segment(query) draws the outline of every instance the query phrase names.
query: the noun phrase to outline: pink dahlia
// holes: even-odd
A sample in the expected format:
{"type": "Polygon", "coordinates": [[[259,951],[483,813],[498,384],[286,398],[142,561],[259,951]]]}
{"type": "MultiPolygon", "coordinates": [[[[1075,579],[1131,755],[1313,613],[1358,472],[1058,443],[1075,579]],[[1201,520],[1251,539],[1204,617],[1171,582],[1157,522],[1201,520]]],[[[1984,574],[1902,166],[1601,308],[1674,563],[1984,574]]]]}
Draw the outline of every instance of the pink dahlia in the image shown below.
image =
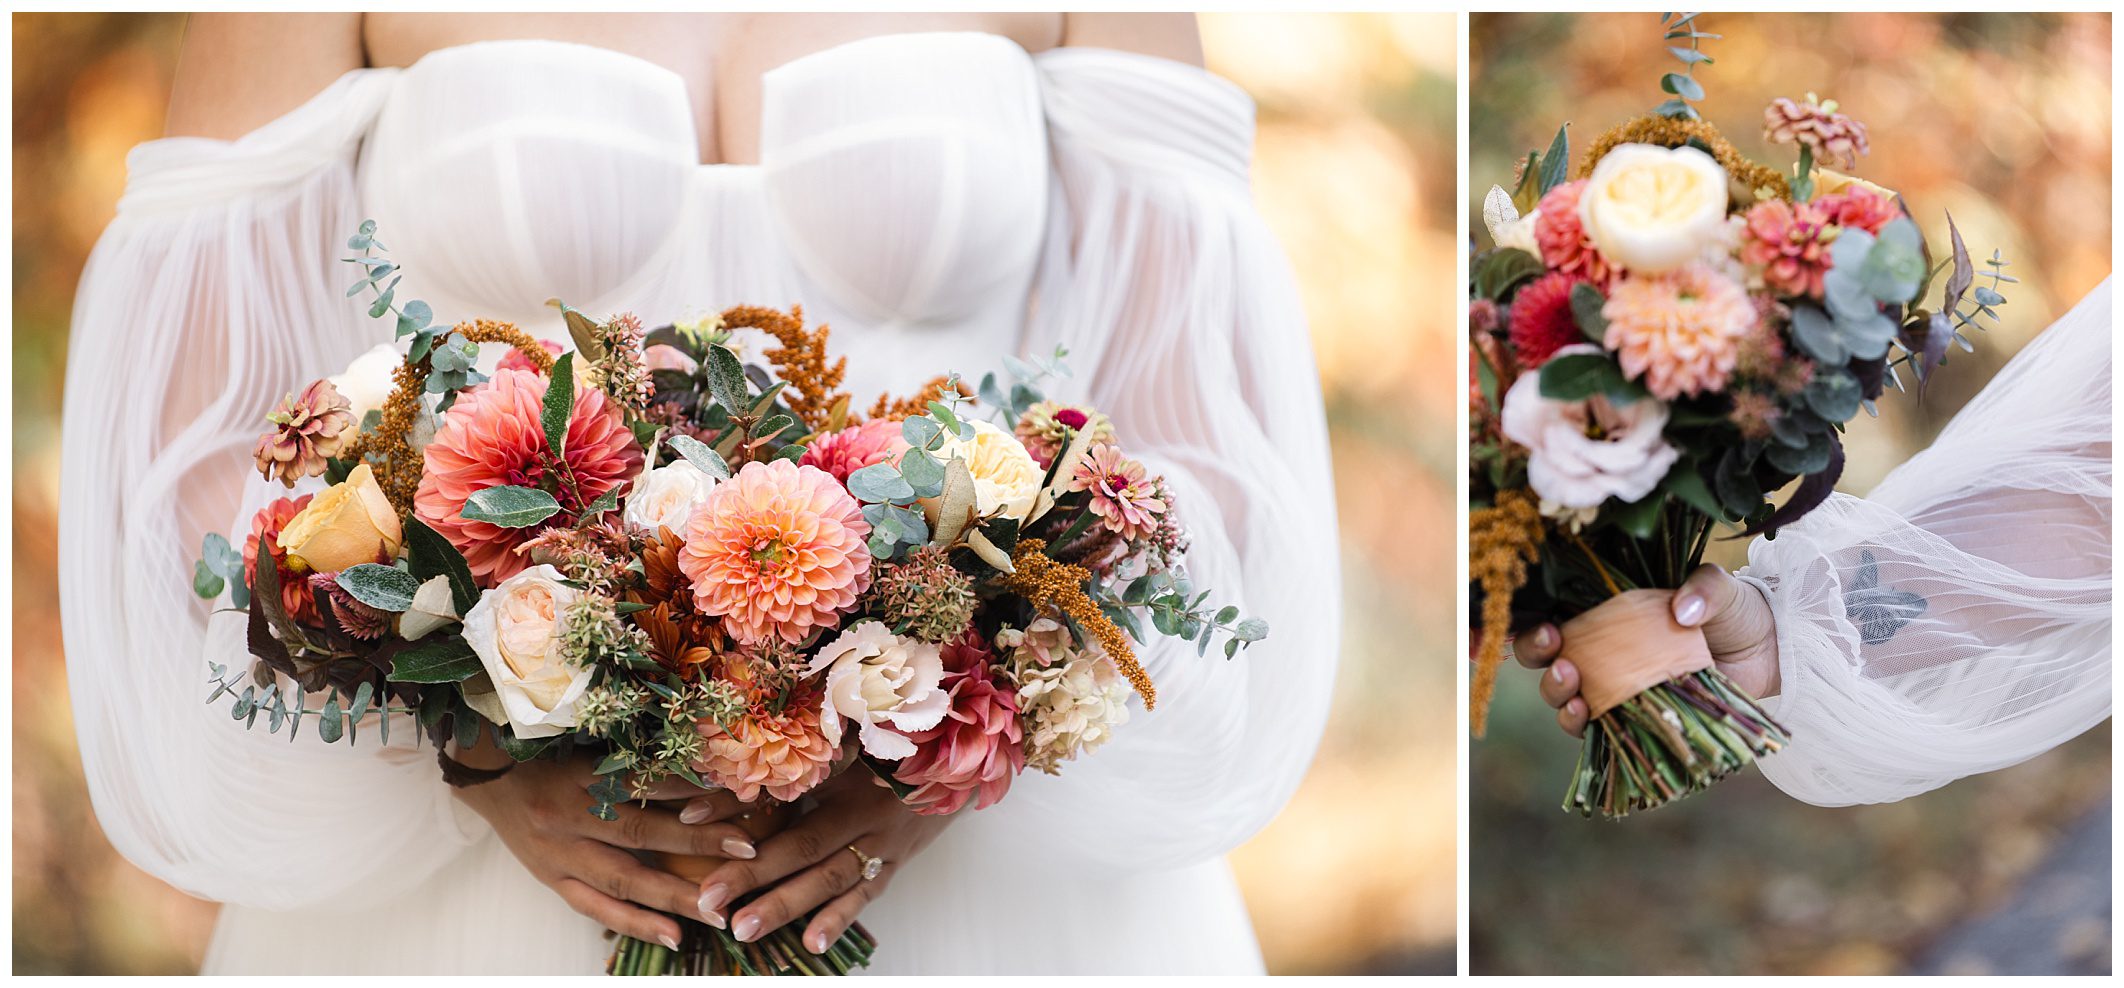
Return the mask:
{"type": "Polygon", "coordinates": [[[1582,276],[1560,270],[1545,275],[1523,288],[1514,296],[1510,310],[1509,336],[1520,368],[1529,370],[1539,367],[1561,348],[1586,341],[1572,311],[1570,300],[1572,289],[1587,280],[1582,276]]]}
{"type": "MultiPolygon", "coordinates": [[[[524,354],[513,347],[509,347],[497,363],[497,370],[517,370],[537,374],[537,368],[524,354]]],[[[540,340],[538,345],[550,355],[557,358],[563,351],[563,347],[558,343],[547,340],[540,340]]]]}
{"type": "Polygon", "coordinates": [[[858,470],[878,463],[894,461],[909,448],[901,433],[901,424],[894,420],[879,418],[819,436],[807,448],[799,463],[824,470],[844,485],[849,475],[858,470]]]}
{"type": "Polygon", "coordinates": [[[894,778],[916,789],[907,797],[919,814],[940,815],[955,813],[972,800],[978,810],[1001,800],[1026,761],[1016,693],[1007,680],[995,673],[994,655],[976,631],[970,630],[940,650],[946,672],[941,684],[951,697],[951,709],[937,727],[908,735],[916,743],[916,753],[898,763],[894,778]]]}
{"type": "Polygon", "coordinates": [[[1764,285],[1785,296],[1820,298],[1823,292],[1823,280],[1832,263],[1830,247],[1837,233],[1831,218],[1818,203],[1791,203],[1774,199],[1753,205],[1747,213],[1739,255],[1743,262],[1761,270],[1764,285]]]}
{"type": "Polygon", "coordinates": [[[1627,377],[1641,378],[1650,391],[1663,401],[1722,388],[1736,364],[1740,345],[1754,325],[1758,314],[1744,289],[1731,278],[1707,266],[1694,264],[1662,275],[1630,275],[1616,281],[1602,313],[1609,322],[1604,338],[1607,349],[1615,351],[1627,377]]]}
{"type": "Polygon", "coordinates": [[[1116,446],[1102,443],[1091,448],[1070,479],[1069,491],[1091,491],[1090,511],[1101,518],[1106,528],[1128,540],[1141,539],[1151,534],[1166,508],[1161,485],[1148,477],[1142,464],[1124,456],[1116,446]]]}
{"type": "Polygon", "coordinates": [[[1819,197],[1810,204],[1823,212],[1834,223],[1840,227],[1862,229],[1876,234],[1888,223],[1901,215],[1901,210],[1892,199],[1868,188],[1854,184],[1837,193],[1819,197]]]}
{"type": "Polygon", "coordinates": [[[1579,180],[1556,185],[1539,203],[1535,229],[1536,240],[1543,262],[1556,271],[1576,273],[1597,284],[1605,284],[1617,270],[1595,247],[1583,227],[1578,208],[1585,181],[1579,180]]]}
{"type": "Polygon", "coordinates": [[[781,460],[748,463],[731,480],[721,483],[690,518],[679,558],[680,569],[692,583],[696,607],[705,614],[722,617],[727,633],[741,642],[754,643],[776,634],[790,644],[801,643],[814,628],[832,626],[841,614],[851,611],[871,582],[871,556],[866,542],[870,529],[856,500],[826,471],[781,460]]]}
{"type": "Polygon", "coordinates": [[[465,392],[446,414],[434,441],[424,449],[424,472],[415,497],[415,515],[463,552],[474,576],[491,584],[511,577],[530,564],[516,549],[539,534],[545,526],[506,528],[460,516],[469,498],[478,491],[500,486],[523,486],[548,490],[563,507],[545,525],[565,524],[601,496],[639,474],[643,454],[615,408],[597,389],[578,389],[565,439],[565,456],[557,460],[549,451],[540,419],[546,384],[545,377],[521,370],[499,370],[491,381],[465,392]]]}
{"type": "Polygon", "coordinates": [[[761,704],[736,719],[728,729],[710,719],[697,726],[704,740],[703,751],[692,767],[706,780],[729,789],[741,801],[752,802],[763,792],[782,802],[792,802],[830,776],[837,748],[827,741],[820,727],[821,698],[811,697],[784,705],[778,713],[761,704]]]}
{"type": "Polygon", "coordinates": [[[314,495],[305,494],[297,498],[277,498],[254,515],[250,534],[245,541],[243,550],[244,570],[248,585],[255,587],[257,583],[257,563],[259,547],[262,543],[270,547],[269,554],[276,567],[284,610],[299,623],[314,624],[319,616],[304,576],[287,566],[286,553],[278,544],[279,534],[287,523],[308,506],[314,495]]]}

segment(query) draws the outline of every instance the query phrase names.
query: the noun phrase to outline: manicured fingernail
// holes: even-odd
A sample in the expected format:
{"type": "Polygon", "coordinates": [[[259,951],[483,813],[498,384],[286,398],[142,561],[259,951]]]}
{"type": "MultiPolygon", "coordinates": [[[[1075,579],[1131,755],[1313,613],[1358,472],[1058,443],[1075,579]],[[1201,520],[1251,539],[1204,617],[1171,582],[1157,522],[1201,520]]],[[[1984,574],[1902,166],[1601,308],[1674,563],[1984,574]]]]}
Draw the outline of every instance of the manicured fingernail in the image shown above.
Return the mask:
{"type": "Polygon", "coordinates": [[[1551,666],[1549,675],[1552,680],[1560,684],[1563,680],[1564,666],[1560,663],[1551,666]]]}
{"type": "Polygon", "coordinates": [[[726,885],[716,884],[710,886],[701,893],[698,903],[703,913],[719,910],[729,898],[730,890],[726,885]]]}
{"type": "Polygon", "coordinates": [[[1533,636],[1533,644],[1538,648],[1548,648],[1553,644],[1554,629],[1547,625],[1543,625],[1537,628],[1533,636]]]}
{"type": "Polygon", "coordinates": [[[1705,609],[1705,602],[1701,597],[1690,595],[1681,598],[1677,604],[1675,614],[1678,623],[1686,627],[1693,627],[1702,619],[1705,609]]]}
{"type": "Polygon", "coordinates": [[[806,941],[808,949],[815,954],[823,954],[827,950],[828,938],[823,931],[809,935],[806,941]]]}
{"type": "Polygon", "coordinates": [[[720,845],[726,856],[739,859],[752,859],[758,854],[752,842],[739,838],[725,838],[720,845]]]}
{"type": "Polygon", "coordinates": [[[722,916],[713,910],[702,910],[701,915],[704,922],[718,930],[723,930],[726,926],[726,922],[722,916]]]}
{"type": "Polygon", "coordinates": [[[760,931],[761,922],[758,917],[748,915],[737,920],[732,932],[736,939],[742,942],[750,942],[755,939],[760,931]]]}
{"type": "Polygon", "coordinates": [[[667,935],[658,935],[658,941],[668,949],[675,951],[679,949],[679,943],[673,938],[667,935]]]}
{"type": "Polygon", "coordinates": [[[681,822],[685,824],[698,824],[706,821],[712,814],[712,807],[706,801],[699,801],[686,804],[679,816],[681,822]]]}

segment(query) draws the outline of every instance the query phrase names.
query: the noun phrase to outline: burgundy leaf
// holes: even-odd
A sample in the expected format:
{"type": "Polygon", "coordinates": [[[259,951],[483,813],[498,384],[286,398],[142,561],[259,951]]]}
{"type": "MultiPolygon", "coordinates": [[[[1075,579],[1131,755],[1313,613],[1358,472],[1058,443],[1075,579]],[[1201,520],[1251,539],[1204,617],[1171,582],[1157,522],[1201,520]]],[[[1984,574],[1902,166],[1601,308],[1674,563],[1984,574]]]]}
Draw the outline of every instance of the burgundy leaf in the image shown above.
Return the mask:
{"type": "Polygon", "coordinates": [[[1921,396],[1934,368],[1940,363],[1953,336],[1955,315],[1963,296],[1973,284],[1974,270],[1965,244],[1950,214],[1947,214],[1952,250],[1952,267],[1945,285],[1941,311],[1931,317],[1917,369],[1921,396]]]}
{"type": "Polygon", "coordinates": [[[1796,521],[1826,501],[1840,476],[1845,464],[1845,455],[1837,433],[1832,429],[1828,434],[1831,445],[1830,461],[1823,471],[1805,476],[1788,500],[1760,523],[1745,530],[1739,537],[1750,537],[1761,534],[1774,538],[1778,530],[1796,521]]]}

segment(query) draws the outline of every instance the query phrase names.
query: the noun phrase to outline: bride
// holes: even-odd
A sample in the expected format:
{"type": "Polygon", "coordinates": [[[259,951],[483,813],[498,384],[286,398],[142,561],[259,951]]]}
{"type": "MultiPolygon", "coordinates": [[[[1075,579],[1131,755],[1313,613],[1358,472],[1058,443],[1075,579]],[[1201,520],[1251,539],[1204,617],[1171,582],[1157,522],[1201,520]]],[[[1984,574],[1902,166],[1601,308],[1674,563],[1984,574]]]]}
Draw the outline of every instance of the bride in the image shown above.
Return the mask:
{"type": "Polygon", "coordinates": [[[188,893],[225,903],[205,965],[209,972],[591,973],[602,967],[608,928],[655,941],[677,934],[667,913],[696,913],[749,938],[827,903],[806,941],[828,940],[858,914],[883,944],[872,970],[887,973],[1257,972],[1262,962],[1224,855],[1274,815],[1302,777],[1322,729],[1337,652],[1338,587],[1323,411],[1293,278],[1248,196],[1253,105],[1239,89],[1204,70],[1190,17],[1162,15],[227,15],[192,19],[164,138],[131,151],[127,190],[78,290],[66,392],[60,570],[70,684],[91,793],[101,825],[131,862],[188,893]],[[212,615],[187,586],[203,533],[236,532],[271,495],[248,462],[265,411],[290,386],[337,371],[391,333],[345,296],[344,240],[367,217],[439,323],[486,316],[565,340],[548,297],[594,313],[632,310],[652,325],[740,304],[803,305],[848,358],[854,393],[911,393],[938,367],[973,369],[1066,347],[1075,377],[1050,389],[1108,411],[1189,512],[1197,578],[1273,624],[1274,639],[1236,663],[1163,648],[1146,657],[1168,700],[1060,778],[1028,773],[998,807],[937,820],[913,815],[869,784],[830,785],[789,829],[755,840],[733,826],[728,797],[692,791],[608,825],[581,811],[587,765],[532,764],[477,787],[452,791],[409,729],[350,748],[250,732],[204,702],[210,660],[246,668],[240,616],[212,615]],[[628,849],[709,851],[729,860],[699,885],[647,868],[628,849]],[[866,881],[848,844],[886,862],[866,881]],[[733,913],[733,897],[769,890],[733,913]]]}

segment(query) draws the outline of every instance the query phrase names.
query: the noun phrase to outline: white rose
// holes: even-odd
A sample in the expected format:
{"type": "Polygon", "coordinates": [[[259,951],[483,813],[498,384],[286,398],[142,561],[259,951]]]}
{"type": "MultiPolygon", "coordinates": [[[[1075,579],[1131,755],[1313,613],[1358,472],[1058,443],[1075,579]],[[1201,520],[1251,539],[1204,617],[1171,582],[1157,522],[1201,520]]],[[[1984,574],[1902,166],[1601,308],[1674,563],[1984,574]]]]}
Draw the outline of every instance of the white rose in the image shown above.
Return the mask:
{"type": "Polygon", "coordinates": [[[842,716],[856,721],[864,751],[883,759],[903,759],[916,753],[914,742],[889,727],[910,732],[934,728],[950,709],[950,695],[941,688],[943,670],[940,649],[935,645],[894,635],[879,621],[864,621],[853,626],[814,656],[807,671],[813,675],[826,669],[825,692],[826,715],[821,720],[822,735],[830,744],[840,744],[842,716]]]}
{"type": "Polygon", "coordinates": [[[939,461],[948,463],[954,456],[965,460],[975,488],[977,512],[984,517],[999,516],[1022,520],[1028,514],[1043,486],[1045,472],[1013,434],[986,420],[971,420],[974,434],[970,439],[948,438],[936,455],[939,461]]]}
{"type": "Polygon", "coordinates": [[[1578,199],[1582,226],[1602,255],[1634,273],[1657,273],[1673,270],[1701,257],[1720,235],[1726,216],[1729,183],[1725,172],[1712,157],[1692,147],[1668,148],[1639,144],[1621,144],[1599,161],[1578,199]]]}
{"type": "Polygon", "coordinates": [[[392,344],[379,344],[355,359],[343,373],[327,378],[331,383],[351,404],[354,421],[358,425],[369,411],[381,409],[395,386],[394,373],[403,362],[403,356],[392,344]]]}
{"type": "Polygon", "coordinates": [[[716,485],[715,480],[688,461],[680,460],[641,473],[637,479],[623,509],[623,518],[629,524],[652,533],[656,532],[660,526],[682,535],[695,508],[706,502],[716,485]]]}
{"type": "Polygon", "coordinates": [[[526,569],[485,593],[464,617],[464,637],[481,661],[493,685],[504,717],[518,738],[541,738],[560,734],[576,726],[576,708],[595,671],[590,666],[577,666],[562,658],[559,640],[562,613],[580,597],[580,592],[564,584],[562,574],[550,564],[526,569]]]}
{"type": "MultiPolygon", "coordinates": [[[[1610,495],[1624,502],[1636,502],[1652,492],[1679,456],[1661,435],[1669,416],[1666,405],[1648,396],[1626,405],[1615,405],[1603,394],[1581,401],[1558,401],[1539,394],[1539,373],[1523,373],[1505,395],[1500,416],[1501,431],[1507,438],[1529,450],[1528,481],[1550,517],[1570,517],[1569,509],[1597,509],[1610,495]]],[[[1550,359],[1580,353],[1601,353],[1589,344],[1562,348],[1550,359]]]]}

